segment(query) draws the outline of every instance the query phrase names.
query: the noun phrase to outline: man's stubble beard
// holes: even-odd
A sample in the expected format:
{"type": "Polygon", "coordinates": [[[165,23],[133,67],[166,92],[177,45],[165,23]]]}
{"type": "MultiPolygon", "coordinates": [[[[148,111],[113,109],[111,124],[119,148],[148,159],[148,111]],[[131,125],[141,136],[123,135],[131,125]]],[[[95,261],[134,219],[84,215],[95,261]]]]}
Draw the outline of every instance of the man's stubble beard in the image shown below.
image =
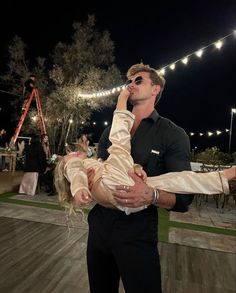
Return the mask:
{"type": "Polygon", "coordinates": [[[133,95],[132,97],[132,94],[129,98],[129,103],[133,106],[135,106],[141,103],[145,100],[146,100],[148,99],[144,97],[140,97],[133,95]]]}

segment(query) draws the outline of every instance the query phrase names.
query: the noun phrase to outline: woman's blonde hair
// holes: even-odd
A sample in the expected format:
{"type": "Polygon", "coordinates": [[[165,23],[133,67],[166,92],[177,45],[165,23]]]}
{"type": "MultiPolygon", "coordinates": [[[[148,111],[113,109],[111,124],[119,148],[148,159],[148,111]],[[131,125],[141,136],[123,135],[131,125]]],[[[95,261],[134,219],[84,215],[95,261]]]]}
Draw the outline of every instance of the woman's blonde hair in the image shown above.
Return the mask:
{"type": "Polygon", "coordinates": [[[55,169],[54,176],[54,183],[58,194],[59,204],[69,210],[69,214],[71,214],[75,212],[75,202],[70,190],[70,184],[66,178],[65,179],[64,172],[65,162],[63,158],[64,157],[60,157],[55,169]]]}

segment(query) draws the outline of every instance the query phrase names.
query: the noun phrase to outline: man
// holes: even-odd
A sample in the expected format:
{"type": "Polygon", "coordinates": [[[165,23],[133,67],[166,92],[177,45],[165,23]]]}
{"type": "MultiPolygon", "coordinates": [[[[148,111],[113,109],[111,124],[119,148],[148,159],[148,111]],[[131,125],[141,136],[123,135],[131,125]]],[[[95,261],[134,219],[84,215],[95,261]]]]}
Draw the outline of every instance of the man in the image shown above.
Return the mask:
{"type": "Polygon", "coordinates": [[[31,74],[27,80],[25,81],[23,91],[23,95],[24,99],[22,107],[22,112],[24,111],[28,100],[29,99],[31,94],[33,90],[36,86],[35,84],[36,80],[36,76],[32,74],[31,74]]]}
{"type": "MultiPolygon", "coordinates": [[[[127,216],[123,211],[106,208],[98,204],[92,209],[88,217],[89,231],[87,254],[87,259],[90,287],[91,293],[98,292],[117,293],[121,276],[126,293],[161,292],[160,264],[157,243],[157,228],[158,222],[157,207],[161,207],[176,211],[185,212],[193,198],[160,191],[158,197],[155,190],[149,187],[137,176],[131,175],[135,182],[134,187],[117,186],[117,190],[114,194],[116,200],[121,206],[134,207],[148,205],[147,209],[127,216]]],[[[188,137],[184,131],[169,120],[160,116],[154,108],[156,103],[160,98],[165,82],[163,78],[159,76],[155,70],[146,65],[136,64],[129,69],[127,75],[130,94],[129,100],[133,106],[132,112],[135,116],[134,126],[131,131],[131,153],[135,163],[142,165],[148,176],[153,176],[172,171],[190,170],[190,146],[188,137]]],[[[106,129],[99,142],[98,157],[104,160],[107,158],[107,149],[110,145],[108,138],[110,129],[106,129]]]]}
{"type": "MultiPolygon", "coordinates": [[[[8,147],[8,145],[6,137],[6,131],[5,129],[1,129],[0,132],[0,148],[2,149],[6,149],[4,148],[8,147]]],[[[7,169],[5,169],[5,158],[3,155],[0,159],[0,171],[7,171],[7,169]]]]}

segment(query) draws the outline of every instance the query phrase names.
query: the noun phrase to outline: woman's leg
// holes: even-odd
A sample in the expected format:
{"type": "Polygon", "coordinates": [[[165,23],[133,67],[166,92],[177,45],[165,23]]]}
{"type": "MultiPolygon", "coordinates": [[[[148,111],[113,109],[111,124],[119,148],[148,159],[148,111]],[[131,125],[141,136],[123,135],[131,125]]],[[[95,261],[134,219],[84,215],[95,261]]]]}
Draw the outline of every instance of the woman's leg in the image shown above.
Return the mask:
{"type": "Polygon", "coordinates": [[[189,171],[173,172],[153,177],[148,177],[147,182],[149,186],[170,192],[178,193],[182,193],[189,194],[194,193],[211,194],[224,193],[229,194],[229,188],[228,181],[236,177],[236,168],[234,167],[223,171],[219,171],[206,173],[197,173],[189,171]]]}

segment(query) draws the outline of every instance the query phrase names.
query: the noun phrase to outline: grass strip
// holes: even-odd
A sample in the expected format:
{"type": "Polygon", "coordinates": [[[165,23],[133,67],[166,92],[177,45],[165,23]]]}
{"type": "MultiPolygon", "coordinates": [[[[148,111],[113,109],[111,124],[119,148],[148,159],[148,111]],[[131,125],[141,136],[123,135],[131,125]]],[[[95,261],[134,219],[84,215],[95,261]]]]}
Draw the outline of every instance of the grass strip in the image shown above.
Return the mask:
{"type": "Polygon", "coordinates": [[[170,221],[169,225],[172,227],[192,230],[204,232],[217,234],[235,236],[236,238],[236,230],[230,229],[226,229],[222,228],[205,226],[201,225],[186,223],[170,221]]]}
{"type": "MultiPolygon", "coordinates": [[[[11,198],[13,196],[17,195],[18,193],[13,192],[10,192],[0,195],[0,202],[4,202],[16,204],[20,205],[31,206],[41,208],[51,209],[56,210],[65,210],[64,208],[59,205],[59,203],[44,203],[40,202],[28,201],[24,199],[20,200],[11,198]]],[[[89,213],[89,209],[84,208],[82,209],[85,214],[87,214],[89,213]]],[[[80,211],[76,212],[79,213],[79,212],[80,211]]]]}
{"type": "MultiPolygon", "coordinates": [[[[213,227],[188,223],[178,222],[169,220],[169,212],[164,209],[158,209],[159,220],[158,227],[158,236],[159,240],[164,242],[168,242],[169,227],[171,227],[183,229],[187,229],[191,230],[204,232],[224,235],[235,236],[236,238],[236,230],[213,227]]],[[[0,201],[3,202],[12,203],[16,204],[36,207],[57,210],[63,210],[65,209],[58,204],[52,203],[54,204],[37,202],[16,199],[10,198],[18,193],[14,192],[8,192],[0,195],[0,201]]],[[[90,209],[83,208],[83,213],[88,214],[90,209]]]]}

